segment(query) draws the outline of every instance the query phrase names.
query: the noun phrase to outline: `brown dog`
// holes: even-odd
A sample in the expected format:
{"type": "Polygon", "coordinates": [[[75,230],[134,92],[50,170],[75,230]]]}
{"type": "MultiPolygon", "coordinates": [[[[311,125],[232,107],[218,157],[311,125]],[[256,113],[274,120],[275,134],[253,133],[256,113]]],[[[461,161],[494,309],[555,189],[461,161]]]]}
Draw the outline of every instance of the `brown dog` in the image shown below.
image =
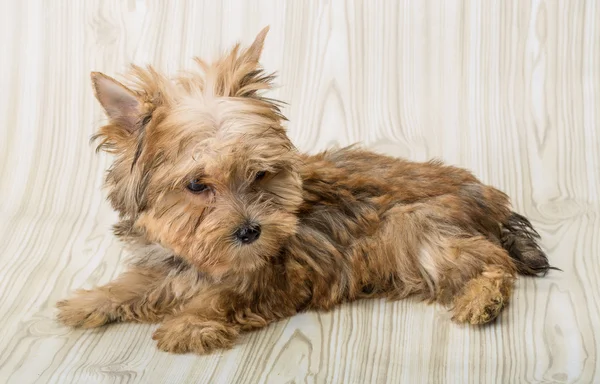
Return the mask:
{"type": "Polygon", "coordinates": [[[162,322],[153,337],[163,351],[204,353],[232,346],[240,332],[254,330],[307,309],[329,310],[338,304],[366,297],[402,298],[414,294],[452,307],[454,321],[479,324],[493,320],[508,301],[516,274],[544,275],[551,267],[536,242],[538,236],[527,219],[511,211],[507,195],[480,182],[468,171],[434,162],[416,163],[351,148],[329,151],[312,156],[299,153],[286,135],[278,103],[261,95],[275,78],[261,70],[259,59],[267,32],[265,28],[247,50],[236,45],[231,52],[211,65],[197,58],[200,70],[170,79],[150,68],[133,67],[128,87],[100,73],[91,74],[96,96],[110,120],[98,133],[99,147],[116,155],[106,179],[110,202],[121,216],[114,233],[126,243],[134,258],[128,271],[111,283],[59,302],[59,320],[69,326],[91,328],[117,321],[162,322]]]}

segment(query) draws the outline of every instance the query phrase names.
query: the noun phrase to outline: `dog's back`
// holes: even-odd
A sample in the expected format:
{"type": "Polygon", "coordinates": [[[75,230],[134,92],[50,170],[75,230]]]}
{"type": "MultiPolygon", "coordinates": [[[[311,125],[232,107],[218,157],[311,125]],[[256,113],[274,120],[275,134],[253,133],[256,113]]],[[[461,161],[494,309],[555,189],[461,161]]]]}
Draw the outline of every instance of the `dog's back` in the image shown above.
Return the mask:
{"type": "Polygon", "coordinates": [[[310,207],[305,205],[304,213],[313,212],[305,216],[312,224],[342,222],[335,219],[336,215],[343,216],[349,212],[342,213],[344,205],[359,216],[361,212],[367,212],[367,207],[380,214],[399,204],[426,203],[430,198],[446,196],[448,219],[475,234],[482,234],[507,250],[520,274],[542,276],[552,269],[545,254],[538,244],[539,235],[527,218],[511,210],[508,197],[502,192],[492,187],[484,185],[465,169],[445,165],[437,161],[419,163],[386,156],[352,147],[326,151],[313,156],[306,156],[303,177],[306,197],[313,196],[323,201],[312,200],[310,207]],[[321,209],[315,217],[314,204],[329,208],[321,209]]]}

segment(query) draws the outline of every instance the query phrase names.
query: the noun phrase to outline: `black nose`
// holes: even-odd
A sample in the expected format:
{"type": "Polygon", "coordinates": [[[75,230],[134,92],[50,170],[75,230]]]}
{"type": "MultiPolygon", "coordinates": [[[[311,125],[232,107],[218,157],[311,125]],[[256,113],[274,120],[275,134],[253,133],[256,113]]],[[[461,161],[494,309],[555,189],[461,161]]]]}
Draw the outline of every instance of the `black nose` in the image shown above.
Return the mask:
{"type": "Polygon", "coordinates": [[[259,225],[255,224],[245,224],[236,231],[235,235],[237,239],[241,242],[245,244],[249,244],[257,240],[260,236],[261,230],[259,225]]]}

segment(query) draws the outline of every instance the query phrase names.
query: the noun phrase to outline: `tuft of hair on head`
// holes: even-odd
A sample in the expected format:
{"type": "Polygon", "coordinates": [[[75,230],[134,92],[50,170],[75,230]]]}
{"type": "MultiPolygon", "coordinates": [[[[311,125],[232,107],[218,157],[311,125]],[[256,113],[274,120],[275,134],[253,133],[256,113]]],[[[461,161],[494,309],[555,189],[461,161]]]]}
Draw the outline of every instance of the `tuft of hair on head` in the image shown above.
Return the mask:
{"type": "Polygon", "coordinates": [[[268,26],[261,30],[248,48],[242,49],[238,42],[224,57],[209,65],[198,57],[194,59],[199,66],[202,73],[189,72],[170,79],[150,67],[142,68],[133,64],[127,78],[130,82],[129,87],[100,72],[91,72],[91,78],[95,95],[109,120],[109,124],[101,128],[97,134],[92,137],[92,141],[101,140],[97,148],[112,152],[119,152],[125,147],[137,144],[135,138],[143,135],[143,129],[151,120],[155,120],[156,111],[161,107],[175,104],[177,96],[182,90],[188,94],[201,94],[207,99],[218,97],[247,98],[255,100],[268,107],[278,119],[286,120],[281,111],[282,102],[262,96],[261,92],[272,88],[276,73],[267,73],[259,63],[265,40],[269,30],[268,26]]]}

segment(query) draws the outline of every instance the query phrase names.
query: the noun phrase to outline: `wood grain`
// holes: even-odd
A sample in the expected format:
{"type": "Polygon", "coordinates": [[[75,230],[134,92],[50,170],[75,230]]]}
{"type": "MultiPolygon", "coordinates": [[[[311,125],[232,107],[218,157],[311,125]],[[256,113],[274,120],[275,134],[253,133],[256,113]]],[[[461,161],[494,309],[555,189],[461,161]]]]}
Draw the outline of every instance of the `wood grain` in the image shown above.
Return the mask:
{"type": "Polygon", "coordinates": [[[594,0],[544,1],[277,1],[67,1],[23,0],[0,3],[0,299],[0,382],[15,383],[257,383],[394,383],[475,383],[600,382],[600,3],[594,0]],[[563,270],[544,279],[520,278],[512,305],[494,325],[480,328],[461,327],[451,323],[445,309],[409,300],[399,302],[363,301],[326,313],[306,313],[245,337],[234,350],[206,357],[169,355],[156,350],[150,336],[154,326],[121,324],[94,331],[71,331],[54,323],[54,303],[73,289],[106,282],[119,272],[124,254],[108,229],[115,219],[100,188],[103,174],[111,159],[94,153],[87,140],[104,119],[89,89],[88,73],[94,69],[115,75],[131,61],[173,71],[190,66],[192,56],[214,57],[239,39],[247,43],[266,24],[272,25],[262,61],[268,69],[280,71],[279,85],[272,95],[286,101],[290,135],[301,149],[312,152],[331,146],[362,142],[377,151],[418,160],[436,157],[473,170],[479,177],[511,194],[518,210],[530,216],[540,230],[552,263],[563,270]]]}

